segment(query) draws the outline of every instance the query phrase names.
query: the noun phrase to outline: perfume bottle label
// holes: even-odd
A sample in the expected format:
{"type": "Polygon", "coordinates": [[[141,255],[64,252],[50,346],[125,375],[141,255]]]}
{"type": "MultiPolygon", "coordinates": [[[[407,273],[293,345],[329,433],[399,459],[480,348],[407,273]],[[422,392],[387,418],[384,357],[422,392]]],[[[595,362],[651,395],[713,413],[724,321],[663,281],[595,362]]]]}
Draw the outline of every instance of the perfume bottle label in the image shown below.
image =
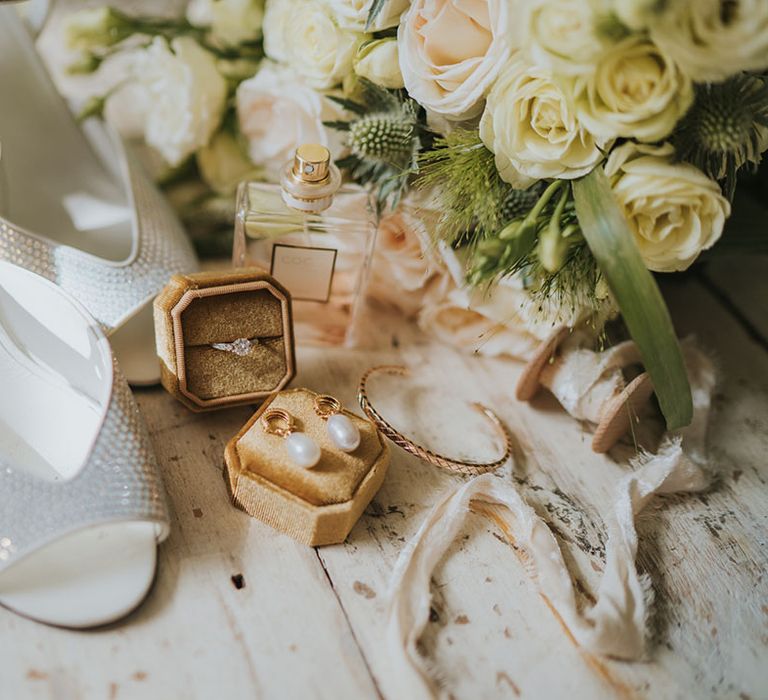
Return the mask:
{"type": "Polygon", "coordinates": [[[271,274],[289,290],[294,300],[325,302],[329,300],[337,255],[336,249],[276,244],[272,248],[271,274]]]}

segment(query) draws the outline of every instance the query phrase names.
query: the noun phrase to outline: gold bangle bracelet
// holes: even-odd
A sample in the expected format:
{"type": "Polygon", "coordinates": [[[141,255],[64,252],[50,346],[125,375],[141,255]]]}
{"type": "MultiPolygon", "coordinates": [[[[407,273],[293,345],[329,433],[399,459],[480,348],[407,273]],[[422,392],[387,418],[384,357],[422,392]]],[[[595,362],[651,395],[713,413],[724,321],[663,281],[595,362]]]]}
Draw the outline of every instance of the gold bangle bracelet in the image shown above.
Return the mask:
{"type": "Polygon", "coordinates": [[[456,473],[471,475],[478,475],[496,470],[508,461],[511,451],[511,443],[509,434],[497,415],[490,409],[478,402],[471,402],[472,406],[481,413],[493,424],[503,441],[503,456],[491,462],[481,463],[450,458],[418,445],[398,431],[373,407],[368,396],[367,387],[368,380],[374,374],[379,373],[406,376],[411,373],[406,367],[398,365],[382,365],[373,367],[366,371],[360,381],[358,392],[358,400],[362,409],[383,435],[411,454],[437,467],[456,473]]]}

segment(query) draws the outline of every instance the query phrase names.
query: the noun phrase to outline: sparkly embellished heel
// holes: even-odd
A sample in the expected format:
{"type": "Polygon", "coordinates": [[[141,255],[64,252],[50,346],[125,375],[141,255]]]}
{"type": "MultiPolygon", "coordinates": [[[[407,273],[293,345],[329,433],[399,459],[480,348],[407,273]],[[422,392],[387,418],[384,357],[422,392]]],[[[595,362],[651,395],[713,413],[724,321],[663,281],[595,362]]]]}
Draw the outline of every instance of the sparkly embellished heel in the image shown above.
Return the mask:
{"type": "Polygon", "coordinates": [[[0,261],[0,384],[4,395],[0,403],[0,604],[36,620],[69,627],[88,627],[114,621],[131,611],[143,600],[155,576],[157,540],[168,534],[168,514],[149,438],[127,385],[117,369],[106,337],[88,313],[58,286],[22,268],[0,261]]]}
{"type": "Polygon", "coordinates": [[[131,383],[148,384],[159,382],[159,364],[154,352],[151,301],[174,273],[196,270],[196,259],[184,232],[171,209],[116,134],[96,119],[81,129],[53,85],[22,22],[11,7],[0,7],[0,95],[13,95],[13,101],[0,110],[0,260],[9,260],[57,283],[79,300],[100,323],[110,338],[122,368],[131,383]]]}

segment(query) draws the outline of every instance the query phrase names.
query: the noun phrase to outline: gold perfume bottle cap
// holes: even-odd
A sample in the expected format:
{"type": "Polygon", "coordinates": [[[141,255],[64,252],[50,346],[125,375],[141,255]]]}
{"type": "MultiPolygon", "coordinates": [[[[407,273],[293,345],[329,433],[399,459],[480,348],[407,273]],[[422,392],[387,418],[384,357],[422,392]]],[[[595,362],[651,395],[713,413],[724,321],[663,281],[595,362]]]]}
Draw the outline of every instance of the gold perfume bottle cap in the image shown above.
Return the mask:
{"type": "Polygon", "coordinates": [[[304,212],[313,213],[321,212],[331,206],[334,195],[341,185],[342,178],[339,169],[332,161],[330,151],[320,144],[305,144],[298,147],[293,160],[287,163],[281,176],[282,198],[291,207],[304,212]]]}
{"type": "Polygon", "coordinates": [[[304,144],[296,150],[292,171],[295,177],[301,181],[306,182],[320,182],[329,177],[329,168],[331,157],[330,151],[325,147],[319,144],[304,144]]]}

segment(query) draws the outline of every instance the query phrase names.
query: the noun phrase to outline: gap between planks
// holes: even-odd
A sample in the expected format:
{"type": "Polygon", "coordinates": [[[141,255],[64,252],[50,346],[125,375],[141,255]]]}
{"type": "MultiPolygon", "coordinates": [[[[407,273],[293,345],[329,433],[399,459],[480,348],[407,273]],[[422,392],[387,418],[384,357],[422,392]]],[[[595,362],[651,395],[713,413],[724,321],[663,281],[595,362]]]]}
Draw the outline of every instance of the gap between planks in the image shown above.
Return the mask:
{"type": "Polygon", "coordinates": [[[382,692],[372,668],[371,664],[359,640],[347,610],[339,594],[330,572],[320,553],[319,548],[315,547],[314,550],[318,560],[324,572],[327,582],[331,589],[343,615],[349,630],[351,636],[363,661],[365,667],[368,673],[373,687],[379,700],[386,700],[382,692]]]}

